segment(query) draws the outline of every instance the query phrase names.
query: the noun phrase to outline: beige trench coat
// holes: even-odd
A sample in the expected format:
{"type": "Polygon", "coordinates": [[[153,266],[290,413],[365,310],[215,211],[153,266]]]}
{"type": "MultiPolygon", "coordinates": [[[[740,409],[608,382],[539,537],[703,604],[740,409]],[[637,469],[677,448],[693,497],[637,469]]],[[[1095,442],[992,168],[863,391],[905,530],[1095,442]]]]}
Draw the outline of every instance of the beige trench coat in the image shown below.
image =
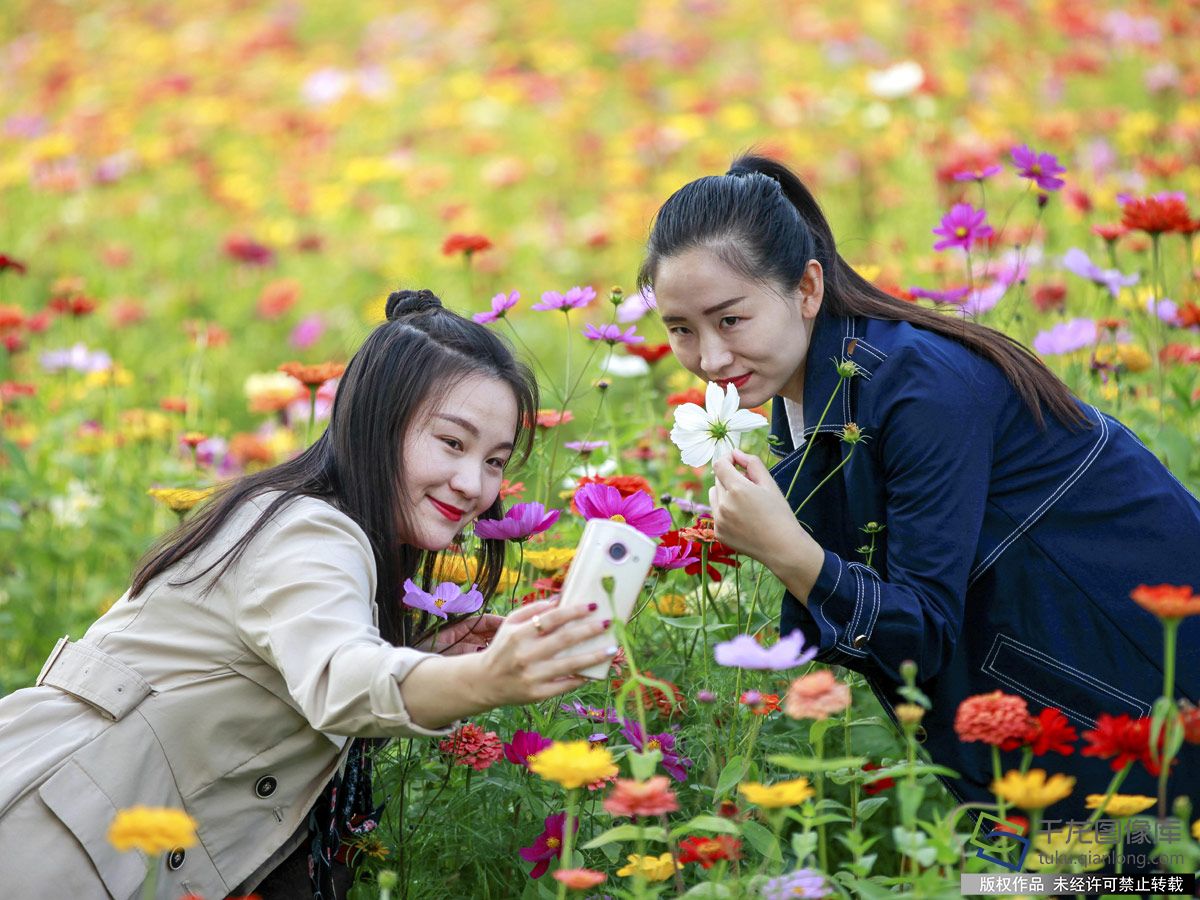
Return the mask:
{"type": "Polygon", "coordinates": [[[299,842],[309,809],[344,759],[349,735],[378,737],[446,734],[412,724],[402,702],[399,683],[428,654],[387,644],[378,633],[373,553],[366,535],[351,519],[326,502],[303,497],[281,509],[207,595],[200,594],[208,579],[178,588],[168,583],[205,566],[241,535],[269,501],[270,494],[247,503],[198,557],[153,580],[136,600],[124,595],[74,644],[59,643],[35,685],[0,699],[0,894],[6,897],[132,898],[140,893],[148,861],[138,850],[119,854],[105,837],[117,809],[138,805],[181,807],[198,821],[198,844],[160,858],[157,897],[172,900],[193,892],[211,900],[250,890],[299,842]]]}

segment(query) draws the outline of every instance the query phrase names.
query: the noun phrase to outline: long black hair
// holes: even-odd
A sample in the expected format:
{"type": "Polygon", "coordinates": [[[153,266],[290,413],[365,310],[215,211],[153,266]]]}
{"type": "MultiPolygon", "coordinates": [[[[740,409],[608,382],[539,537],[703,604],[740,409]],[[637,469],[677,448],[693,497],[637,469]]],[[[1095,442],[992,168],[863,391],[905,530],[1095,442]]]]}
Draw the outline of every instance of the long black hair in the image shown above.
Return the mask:
{"type": "Polygon", "coordinates": [[[1026,346],[997,330],[964,320],[956,321],[940,313],[894,298],[862,277],[838,254],[832,232],[815,198],[795,173],[778,160],[746,153],[735,160],[726,175],[702,177],[685,185],[668,198],[656,215],[638,280],[640,288],[652,288],[659,262],[696,247],[710,248],[729,268],[750,279],[791,290],[802,282],[808,261],[816,259],[824,270],[824,298],[819,316],[857,317],[905,321],[955,340],[998,366],[1024,401],[1039,427],[1044,427],[1043,405],[1066,427],[1091,427],[1068,387],[1026,346]]]}
{"type": "MultiPolygon", "coordinates": [[[[376,598],[382,637],[396,645],[416,643],[431,625],[427,615],[407,615],[401,604],[404,580],[418,574],[429,584],[437,556],[405,542],[404,535],[412,534],[397,469],[404,439],[426,401],[453,381],[480,376],[499,380],[512,389],[518,408],[516,459],[519,464],[529,456],[538,401],[537,382],[528,367],[516,360],[509,346],[492,331],[449,310],[429,291],[396,291],[387,298],[386,320],[368,336],[341,376],[327,429],[310,447],[289,461],[244,477],[221,489],[197,514],[158,542],[139,564],[129,593],[137,597],[151,580],[204,547],[245,501],[266,492],[280,492],[232,547],[203,571],[177,584],[193,583],[221,565],[206,590],[240,557],[254,537],[279,509],[299,496],[311,496],[331,502],[363,528],[372,545],[377,569],[376,598]]],[[[503,572],[504,541],[482,540],[475,580],[486,597],[494,593],[503,572]]],[[[481,518],[499,518],[503,511],[498,498],[481,518]]]]}

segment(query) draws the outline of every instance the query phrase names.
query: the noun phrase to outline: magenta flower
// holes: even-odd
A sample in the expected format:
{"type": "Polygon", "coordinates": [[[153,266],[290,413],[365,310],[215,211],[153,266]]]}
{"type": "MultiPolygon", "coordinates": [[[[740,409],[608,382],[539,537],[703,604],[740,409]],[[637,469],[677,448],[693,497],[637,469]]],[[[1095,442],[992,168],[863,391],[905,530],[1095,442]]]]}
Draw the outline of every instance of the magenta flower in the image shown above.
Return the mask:
{"type": "Polygon", "coordinates": [[[584,334],[587,339],[595,341],[604,341],[611,346],[619,343],[630,345],[641,343],[645,341],[645,337],[636,334],[636,325],[632,325],[622,333],[619,326],[612,324],[607,324],[597,327],[589,323],[585,327],[584,334]]]}
{"type": "Polygon", "coordinates": [[[596,296],[595,290],[589,286],[584,287],[574,286],[565,295],[555,291],[543,292],[540,303],[534,304],[531,308],[538,311],[557,310],[568,312],[573,309],[586,307],[596,296]]]}
{"type": "Polygon", "coordinates": [[[992,236],[993,230],[986,222],[986,211],[982,209],[976,210],[971,204],[961,203],[953,206],[951,210],[942,220],[939,228],[932,229],[935,235],[940,235],[943,239],[934,244],[933,249],[939,251],[949,247],[959,247],[968,252],[974,242],[992,236]]]}
{"type": "Polygon", "coordinates": [[[425,592],[410,579],[406,579],[404,584],[405,592],[402,601],[404,605],[427,612],[442,619],[447,619],[448,614],[467,614],[475,612],[480,609],[484,598],[473,583],[472,589],[464,593],[459,586],[452,582],[444,582],[437,585],[432,592],[425,592]]]}
{"type": "Polygon", "coordinates": [[[658,537],[670,530],[671,526],[670,514],[666,509],[653,507],[654,502],[645,491],[637,490],[627,497],[622,497],[620,491],[610,485],[590,483],[581,487],[575,494],[574,501],[581,515],[587,520],[598,518],[625,522],[650,537],[658,537]]]}
{"type": "Polygon", "coordinates": [[[517,304],[520,297],[519,292],[515,290],[507,295],[500,293],[491,298],[491,311],[479,313],[472,315],[473,321],[480,324],[489,324],[505,317],[506,312],[517,304]]]}
{"type": "Polygon", "coordinates": [[[546,510],[542,503],[536,502],[514,504],[507,512],[503,519],[481,519],[476,521],[474,532],[479,538],[518,541],[523,541],[535,534],[546,531],[556,522],[561,514],[559,510],[546,510]]]}
{"type": "Polygon", "coordinates": [[[666,545],[661,545],[656,548],[653,564],[655,568],[666,570],[680,569],[700,562],[700,555],[693,555],[693,542],[685,542],[681,545],[670,546],[666,545]]]}
{"type": "MultiPolygon", "coordinates": [[[[537,863],[528,875],[534,879],[539,878],[548,870],[550,860],[561,858],[566,813],[562,812],[546,817],[543,831],[535,840],[532,846],[519,849],[519,855],[524,861],[537,863]]],[[[577,817],[574,822],[574,830],[578,830],[579,821],[577,817]]]]}
{"type": "Polygon", "coordinates": [[[981,182],[1001,172],[1003,168],[999,165],[989,165],[978,169],[970,170],[964,170],[956,172],[952,176],[954,180],[959,182],[972,181],[977,181],[981,182]]]}
{"type": "Polygon", "coordinates": [[[969,285],[940,291],[923,289],[918,287],[910,287],[909,292],[911,297],[929,299],[939,303],[959,303],[967,296],[970,291],[969,285]]]}
{"type": "Polygon", "coordinates": [[[514,764],[529,768],[529,758],[552,744],[552,740],[544,737],[535,731],[517,730],[510,743],[505,743],[502,748],[505,758],[514,764]]]}
{"type": "Polygon", "coordinates": [[[637,721],[623,720],[621,732],[638,753],[656,749],[662,754],[662,767],[677,781],[682,782],[687,779],[687,769],[692,766],[693,761],[681,755],[682,748],[676,749],[677,737],[670,731],[651,735],[644,739],[641,726],[637,721]]]}
{"type": "Polygon", "coordinates": [[[607,447],[608,441],[572,441],[564,443],[564,447],[579,453],[585,456],[595,450],[607,447]]]}
{"type": "Polygon", "coordinates": [[[1064,179],[1055,177],[1067,170],[1059,164],[1056,155],[1049,153],[1037,153],[1025,144],[1012,149],[1011,157],[1019,176],[1033,181],[1040,190],[1049,192],[1061,189],[1065,183],[1064,179]]]}
{"type": "Polygon", "coordinates": [[[313,345],[323,334],[325,330],[325,324],[320,314],[314,314],[304,318],[294,327],[289,338],[289,342],[294,348],[305,349],[313,345]]]}
{"type": "Polygon", "coordinates": [[[770,647],[763,647],[751,635],[741,634],[729,641],[716,644],[713,649],[716,662],[721,666],[777,671],[797,667],[808,662],[817,655],[818,648],[804,648],[802,631],[796,630],[770,647]]]}

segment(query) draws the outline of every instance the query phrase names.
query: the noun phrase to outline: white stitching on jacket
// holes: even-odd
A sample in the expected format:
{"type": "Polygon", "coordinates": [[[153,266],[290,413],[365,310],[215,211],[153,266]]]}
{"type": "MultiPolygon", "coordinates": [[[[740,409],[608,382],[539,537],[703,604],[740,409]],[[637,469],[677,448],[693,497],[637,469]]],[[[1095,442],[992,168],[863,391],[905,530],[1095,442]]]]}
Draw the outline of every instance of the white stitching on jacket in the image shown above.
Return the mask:
{"type": "Polygon", "coordinates": [[[1150,708],[1135,696],[1128,694],[1081,670],[1076,669],[1040,650],[1025,643],[1010,635],[999,634],[998,637],[1017,645],[1030,655],[1045,663],[1077,676],[1082,681],[1099,690],[1103,690],[1117,697],[1125,700],[1142,710],[1147,717],[1150,713],[1150,708]]]}
{"type": "Polygon", "coordinates": [[[980,562],[970,574],[968,580],[968,588],[984,573],[1007,548],[1037,521],[1088,468],[1093,464],[1100,451],[1107,442],[1109,431],[1105,417],[1093,407],[1089,407],[1098,415],[1101,428],[1101,435],[1085,457],[1068,477],[1028,515],[1024,521],[999,544],[991,552],[984,560],[980,562]]]}

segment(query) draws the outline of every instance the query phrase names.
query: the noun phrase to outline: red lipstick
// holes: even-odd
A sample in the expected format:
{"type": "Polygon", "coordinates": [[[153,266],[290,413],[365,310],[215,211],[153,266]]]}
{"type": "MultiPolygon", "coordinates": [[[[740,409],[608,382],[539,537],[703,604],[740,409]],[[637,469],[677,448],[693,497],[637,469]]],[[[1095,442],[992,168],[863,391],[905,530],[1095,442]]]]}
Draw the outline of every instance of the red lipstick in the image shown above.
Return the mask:
{"type": "Polygon", "coordinates": [[[748,373],[731,379],[719,379],[716,383],[722,387],[726,388],[731,385],[740,390],[748,381],[752,373],[748,373]]]}
{"type": "Polygon", "coordinates": [[[431,497],[429,499],[442,515],[451,521],[455,522],[460,521],[465,514],[465,510],[446,504],[431,497]]]}

